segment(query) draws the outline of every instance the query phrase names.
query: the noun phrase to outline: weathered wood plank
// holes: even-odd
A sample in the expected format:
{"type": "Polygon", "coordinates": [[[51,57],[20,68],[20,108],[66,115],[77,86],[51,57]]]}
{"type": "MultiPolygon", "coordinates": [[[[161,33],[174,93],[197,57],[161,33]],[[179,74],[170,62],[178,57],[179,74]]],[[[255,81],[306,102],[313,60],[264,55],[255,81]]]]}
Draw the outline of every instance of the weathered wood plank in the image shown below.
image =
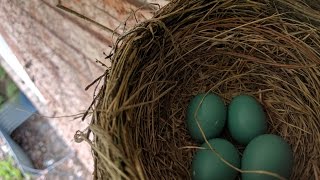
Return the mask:
{"type": "MultiPolygon", "coordinates": [[[[83,88],[102,73],[104,69],[95,63],[95,58],[99,59],[103,59],[102,51],[109,51],[109,46],[112,40],[110,33],[106,33],[95,27],[89,27],[79,19],[59,10],[54,7],[55,3],[48,3],[44,1],[34,0],[27,1],[11,0],[1,0],[0,3],[0,32],[7,42],[36,85],[47,100],[48,104],[35,104],[42,114],[50,116],[54,115],[58,116],[65,115],[76,114],[86,109],[92,100],[92,92],[85,92],[83,88]]],[[[52,123],[68,143],[78,149],[79,156],[83,157],[84,163],[89,170],[93,168],[92,162],[86,162],[91,159],[90,149],[85,143],[75,144],[72,139],[76,130],[83,129],[87,126],[86,122],[73,121],[69,118],[59,118],[57,119],[50,119],[50,123],[52,123]]]]}
{"type": "MultiPolygon", "coordinates": [[[[50,116],[55,115],[57,116],[75,114],[85,110],[92,101],[93,90],[84,91],[84,87],[105,71],[103,67],[95,62],[95,59],[99,59],[103,62],[109,65],[108,61],[104,60],[104,56],[102,52],[109,52],[112,44],[116,38],[112,33],[108,32],[73,15],[56,8],[58,0],[30,0],[26,1],[18,0],[0,0],[0,33],[4,38],[37,87],[47,100],[47,105],[34,101],[36,106],[42,114],[50,116]]],[[[121,1],[115,0],[62,0],[63,5],[88,17],[111,29],[115,29],[119,33],[131,27],[136,23],[136,17],[139,22],[152,16],[148,9],[139,10],[133,17],[133,12],[137,10],[139,6],[144,5],[148,1],[130,0],[125,0],[121,1]]],[[[92,162],[86,162],[91,156],[89,152],[90,148],[85,143],[76,144],[72,141],[75,131],[86,127],[89,122],[70,121],[70,118],[59,118],[55,119],[50,119],[50,123],[63,135],[65,140],[76,149],[78,154],[85,161],[84,163],[90,170],[93,167],[92,162]]],[[[156,0],[161,3],[164,4],[164,0],[156,0]]],[[[29,97],[32,96],[32,92],[28,92],[29,97]]],[[[21,88],[23,83],[19,82],[21,88]]]]}

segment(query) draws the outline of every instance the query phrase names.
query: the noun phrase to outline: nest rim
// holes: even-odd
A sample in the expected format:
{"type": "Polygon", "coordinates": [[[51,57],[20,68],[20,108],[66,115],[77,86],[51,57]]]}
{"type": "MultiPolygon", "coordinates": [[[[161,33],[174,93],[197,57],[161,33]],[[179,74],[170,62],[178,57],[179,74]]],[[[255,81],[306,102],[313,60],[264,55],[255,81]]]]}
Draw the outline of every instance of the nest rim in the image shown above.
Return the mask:
{"type": "Polygon", "coordinates": [[[295,4],[285,0],[247,2],[229,1],[225,0],[205,2],[194,0],[187,3],[177,0],[171,2],[161,10],[153,18],[142,23],[120,39],[115,47],[111,70],[106,72],[104,84],[97,97],[98,101],[94,109],[92,122],[89,128],[94,135],[94,139],[91,143],[94,152],[95,164],[95,179],[103,179],[107,177],[117,179],[157,179],[163,177],[191,177],[189,170],[192,157],[197,145],[188,135],[184,122],[185,107],[180,109],[196,94],[206,92],[214,92],[229,102],[233,96],[243,93],[255,96],[266,109],[270,128],[268,132],[280,135],[292,146],[295,156],[295,167],[292,175],[292,179],[317,177],[320,173],[320,141],[320,125],[317,118],[320,113],[315,107],[320,105],[320,83],[317,79],[320,75],[320,37],[318,22],[312,22],[320,13],[297,0],[295,4]],[[155,138],[163,134],[161,128],[157,128],[161,123],[168,124],[165,128],[171,135],[155,138]],[[297,16],[301,11],[307,9],[301,18],[297,16]],[[169,163],[178,173],[172,172],[172,167],[166,168],[169,163]],[[213,20],[205,20],[208,16],[217,18],[213,20]],[[234,17],[231,12],[236,12],[239,17],[234,17]],[[175,119],[166,123],[165,118],[175,119]],[[213,75],[219,76],[215,78],[207,78],[213,75]],[[168,155],[168,160],[162,160],[166,158],[163,154],[168,155]],[[190,162],[183,163],[188,158],[190,162]],[[265,12],[261,10],[268,10],[272,12],[265,12]],[[177,135],[179,140],[173,139],[177,135]],[[303,141],[305,147],[300,146],[303,141]],[[171,164],[170,160],[177,160],[171,164]],[[283,13],[286,9],[290,12],[283,13]]]}

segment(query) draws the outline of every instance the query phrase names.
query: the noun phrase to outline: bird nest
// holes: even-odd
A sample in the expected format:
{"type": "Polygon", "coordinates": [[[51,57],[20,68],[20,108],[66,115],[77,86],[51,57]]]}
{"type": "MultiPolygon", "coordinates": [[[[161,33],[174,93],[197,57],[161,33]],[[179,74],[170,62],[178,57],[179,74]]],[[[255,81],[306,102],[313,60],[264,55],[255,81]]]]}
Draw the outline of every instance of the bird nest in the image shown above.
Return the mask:
{"type": "MultiPolygon", "coordinates": [[[[96,99],[92,122],[89,127],[94,136],[93,140],[85,139],[92,145],[95,161],[95,170],[94,174],[96,179],[190,179],[191,175],[190,170],[192,157],[198,145],[192,140],[186,129],[185,119],[187,104],[194,95],[210,91],[220,95],[227,103],[237,94],[248,94],[256,97],[265,108],[269,127],[268,132],[282,136],[292,147],[294,155],[294,165],[291,179],[317,179],[320,175],[320,33],[319,28],[320,13],[317,9],[319,5],[310,0],[260,0],[256,1],[228,0],[214,0],[210,1],[198,0],[174,0],[157,12],[154,17],[139,24],[125,35],[119,38],[113,52],[111,69],[106,70],[104,84],[96,99]]],[[[220,135],[229,138],[228,133],[220,135]]],[[[240,152],[244,147],[238,146],[240,152]]]]}

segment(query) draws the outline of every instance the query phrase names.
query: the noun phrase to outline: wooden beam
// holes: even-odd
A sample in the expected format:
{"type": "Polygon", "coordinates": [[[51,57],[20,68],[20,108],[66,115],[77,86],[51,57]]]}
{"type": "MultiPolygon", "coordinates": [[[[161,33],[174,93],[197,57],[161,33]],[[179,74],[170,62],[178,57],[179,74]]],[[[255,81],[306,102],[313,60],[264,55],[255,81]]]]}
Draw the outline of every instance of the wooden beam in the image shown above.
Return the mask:
{"type": "MultiPolygon", "coordinates": [[[[19,62],[23,67],[32,81],[46,100],[46,104],[39,101],[33,101],[41,114],[48,116],[62,116],[84,112],[91,102],[93,98],[93,89],[84,90],[86,86],[103,73],[106,68],[95,62],[97,58],[110,67],[110,62],[104,59],[103,51],[107,53],[111,51],[110,47],[115,41],[116,37],[111,33],[100,28],[96,24],[88,22],[67,12],[56,8],[58,0],[30,0],[26,1],[16,0],[0,0],[0,33],[9,46],[19,62]]],[[[146,10],[141,10],[136,12],[138,4],[131,1],[105,0],[62,0],[64,6],[95,21],[111,30],[115,30],[120,34],[134,26],[136,22],[135,14],[138,21],[143,21],[145,17],[151,17],[152,14],[146,10]]],[[[73,136],[76,130],[87,128],[88,122],[72,121],[72,118],[54,118],[49,121],[71,146],[78,150],[77,152],[80,157],[85,160],[91,157],[90,149],[85,143],[75,144],[73,140],[73,136]]],[[[87,168],[92,170],[94,163],[84,161],[87,168]]],[[[36,91],[29,91],[30,95],[36,91]]],[[[14,72],[12,76],[18,76],[14,72]]],[[[17,81],[18,78],[12,78],[17,81]]]]}

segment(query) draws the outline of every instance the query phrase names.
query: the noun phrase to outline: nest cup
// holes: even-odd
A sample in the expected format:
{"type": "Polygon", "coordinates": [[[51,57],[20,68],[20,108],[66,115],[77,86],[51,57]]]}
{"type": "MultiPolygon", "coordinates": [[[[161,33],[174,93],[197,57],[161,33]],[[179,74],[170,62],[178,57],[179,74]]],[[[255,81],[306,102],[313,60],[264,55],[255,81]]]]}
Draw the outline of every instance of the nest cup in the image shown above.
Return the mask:
{"type": "Polygon", "coordinates": [[[260,0],[256,1],[216,0],[209,1],[201,0],[175,0],[157,12],[153,18],[139,24],[127,34],[119,38],[115,46],[111,69],[106,72],[104,83],[95,103],[92,123],[89,128],[95,137],[90,143],[94,151],[95,165],[95,179],[191,179],[190,167],[193,155],[198,145],[190,137],[186,129],[185,118],[187,105],[191,98],[198,93],[213,92],[223,97],[227,104],[233,96],[240,94],[248,94],[256,97],[264,107],[267,115],[269,127],[268,132],[282,136],[291,146],[294,152],[294,166],[291,179],[317,179],[320,175],[320,38],[319,26],[320,13],[317,9],[318,4],[312,4],[313,1],[291,0],[260,0]]]}

